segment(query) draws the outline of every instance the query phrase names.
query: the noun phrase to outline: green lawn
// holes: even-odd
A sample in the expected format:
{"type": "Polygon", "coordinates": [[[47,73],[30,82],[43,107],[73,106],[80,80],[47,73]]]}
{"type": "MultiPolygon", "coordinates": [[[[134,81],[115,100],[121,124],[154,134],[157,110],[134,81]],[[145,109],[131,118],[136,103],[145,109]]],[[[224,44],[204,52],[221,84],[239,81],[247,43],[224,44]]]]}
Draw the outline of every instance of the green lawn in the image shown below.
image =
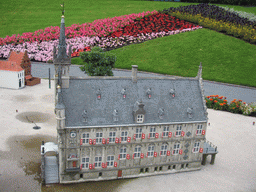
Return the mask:
{"type": "MultiPolygon", "coordinates": [[[[242,85],[256,87],[256,46],[252,45],[234,37],[233,37],[204,28],[192,32],[188,32],[156,39],[139,44],[126,46],[122,48],[110,51],[117,55],[116,68],[131,69],[131,65],[137,64],[139,70],[174,75],[196,77],[199,65],[202,61],[203,69],[203,79],[242,85]]],[[[61,17],[60,4],[64,1],[54,0],[45,0],[40,2],[29,0],[24,1],[18,0],[1,1],[0,8],[1,13],[0,28],[0,37],[5,37],[6,35],[19,34],[26,32],[33,32],[39,29],[43,29],[46,27],[60,25],[60,15],[61,17]]],[[[180,3],[145,1],[134,1],[124,0],[114,1],[102,0],[92,1],[86,0],[82,1],[74,0],[71,1],[65,0],[65,21],[67,26],[77,23],[83,23],[105,18],[146,11],[160,10],[171,7],[185,6],[193,3],[180,3]]],[[[256,15],[256,7],[248,7],[232,6],[227,6],[239,11],[245,11],[256,15]]]]}

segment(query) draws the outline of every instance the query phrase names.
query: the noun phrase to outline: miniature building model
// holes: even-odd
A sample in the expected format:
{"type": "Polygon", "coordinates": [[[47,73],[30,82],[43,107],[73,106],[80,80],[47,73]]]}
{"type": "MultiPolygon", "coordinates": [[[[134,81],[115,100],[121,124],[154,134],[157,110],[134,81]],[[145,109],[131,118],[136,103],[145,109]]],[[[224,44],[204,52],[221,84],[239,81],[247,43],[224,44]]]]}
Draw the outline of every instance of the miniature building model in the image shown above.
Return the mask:
{"type": "Polygon", "coordinates": [[[85,78],[69,76],[69,69],[71,62],[71,47],[69,47],[69,56],[66,52],[64,16],[61,18],[61,32],[57,55],[55,48],[54,53],[56,95],[56,105],[55,110],[57,122],[59,183],[70,183],[136,177],[196,170],[200,169],[203,155],[208,115],[202,87],[202,67],[200,63],[198,74],[196,78],[170,77],[159,77],[155,78],[137,77],[137,65],[132,65],[132,77],[89,77],[85,78]]]}
{"type": "Polygon", "coordinates": [[[19,88],[23,88],[25,85],[30,86],[36,85],[41,83],[41,79],[36,77],[32,77],[31,72],[31,65],[30,60],[28,56],[27,51],[23,52],[16,52],[11,50],[8,57],[7,61],[0,61],[0,83],[1,87],[12,88],[18,89],[19,88]],[[21,75],[17,74],[15,74],[19,72],[21,73],[21,75]],[[22,74],[21,70],[22,71],[24,72],[22,74]],[[15,77],[18,76],[18,78],[15,77]]]}

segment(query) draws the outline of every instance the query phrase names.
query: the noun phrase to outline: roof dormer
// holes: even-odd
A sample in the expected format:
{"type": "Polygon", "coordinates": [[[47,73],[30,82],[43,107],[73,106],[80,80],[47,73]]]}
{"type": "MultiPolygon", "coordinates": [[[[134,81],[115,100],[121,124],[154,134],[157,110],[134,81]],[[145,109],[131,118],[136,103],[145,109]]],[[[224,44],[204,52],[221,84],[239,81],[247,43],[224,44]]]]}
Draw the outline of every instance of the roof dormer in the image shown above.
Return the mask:
{"type": "Polygon", "coordinates": [[[101,90],[99,88],[96,94],[97,94],[97,99],[100,100],[101,98],[101,90]]]}
{"type": "Polygon", "coordinates": [[[122,94],[124,99],[126,98],[126,89],[124,89],[126,88],[122,89],[121,94],[122,94]]]}
{"type": "Polygon", "coordinates": [[[134,116],[134,121],[137,123],[144,123],[145,119],[146,110],[145,112],[144,107],[144,105],[141,100],[140,102],[137,101],[134,106],[133,114],[134,116]]]}
{"type": "Polygon", "coordinates": [[[193,108],[189,108],[188,106],[187,113],[187,114],[190,119],[194,116],[192,116],[193,110],[193,108]]]}
{"type": "Polygon", "coordinates": [[[175,96],[175,89],[170,89],[169,94],[170,92],[171,97],[174,98],[175,96]]]}
{"type": "Polygon", "coordinates": [[[164,109],[162,108],[160,108],[158,112],[158,115],[160,119],[163,119],[164,115],[164,109]]]}
{"type": "Polygon", "coordinates": [[[150,88],[148,89],[147,89],[146,93],[149,99],[151,98],[152,94],[151,88],[150,88]]]}
{"type": "Polygon", "coordinates": [[[114,109],[113,116],[113,121],[116,122],[118,121],[118,110],[116,109],[114,109]]]}

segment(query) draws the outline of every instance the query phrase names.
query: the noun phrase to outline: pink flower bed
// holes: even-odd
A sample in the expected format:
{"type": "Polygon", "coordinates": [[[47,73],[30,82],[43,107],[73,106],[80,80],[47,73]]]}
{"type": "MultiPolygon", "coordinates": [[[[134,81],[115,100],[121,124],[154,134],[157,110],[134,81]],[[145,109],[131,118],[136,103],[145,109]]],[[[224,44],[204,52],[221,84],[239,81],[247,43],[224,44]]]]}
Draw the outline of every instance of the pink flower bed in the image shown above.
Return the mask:
{"type": "MultiPolygon", "coordinates": [[[[135,43],[139,43],[148,40],[156,38],[202,28],[201,26],[196,26],[187,22],[180,21],[171,16],[168,20],[168,15],[155,14],[158,12],[154,11],[145,13],[126,15],[112,18],[97,20],[91,23],[87,23],[80,25],[76,24],[66,28],[66,34],[68,47],[72,45],[72,57],[79,56],[79,52],[84,51],[90,51],[90,47],[99,46],[105,49],[112,49],[135,43]],[[147,25],[147,29],[143,31],[145,20],[147,25]],[[134,20],[139,18],[143,18],[139,21],[134,20]],[[159,27],[158,23],[162,23],[163,25],[159,27]],[[158,17],[162,20],[157,20],[158,17]],[[146,15],[150,17],[145,18],[146,15]]],[[[32,60],[48,62],[52,61],[53,57],[53,47],[58,45],[58,42],[60,27],[51,27],[44,30],[39,30],[34,33],[26,33],[21,36],[6,37],[2,42],[3,44],[0,48],[0,58],[7,58],[8,55],[11,49],[15,51],[19,51],[23,52],[27,50],[29,58],[32,60]]]]}

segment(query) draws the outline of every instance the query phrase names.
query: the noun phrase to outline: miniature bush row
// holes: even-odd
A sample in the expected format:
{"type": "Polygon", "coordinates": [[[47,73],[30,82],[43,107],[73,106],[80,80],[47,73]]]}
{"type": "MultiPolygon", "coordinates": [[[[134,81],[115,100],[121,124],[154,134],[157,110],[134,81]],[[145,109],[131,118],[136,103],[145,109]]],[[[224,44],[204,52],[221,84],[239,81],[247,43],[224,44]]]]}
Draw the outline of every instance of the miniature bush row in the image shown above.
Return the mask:
{"type": "Polygon", "coordinates": [[[206,97],[205,96],[207,108],[219,110],[226,111],[234,113],[241,114],[249,116],[255,116],[256,114],[256,104],[251,103],[249,104],[246,103],[241,100],[237,100],[235,99],[228,104],[226,98],[226,97],[221,96],[221,97],[218,95],[211,95],[206,97]]]}

